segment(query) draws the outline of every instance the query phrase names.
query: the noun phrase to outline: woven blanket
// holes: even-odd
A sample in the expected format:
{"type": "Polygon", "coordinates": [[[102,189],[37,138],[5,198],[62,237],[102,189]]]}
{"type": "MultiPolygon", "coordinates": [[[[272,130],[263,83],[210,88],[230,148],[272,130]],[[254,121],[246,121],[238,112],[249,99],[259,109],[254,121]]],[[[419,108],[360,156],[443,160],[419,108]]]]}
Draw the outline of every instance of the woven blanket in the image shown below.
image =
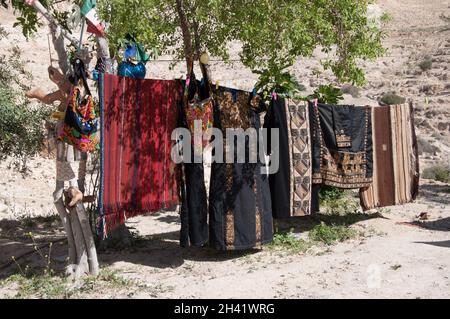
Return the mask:
{"type": "Polygon", "coordinates": [[[366,210],[382,207],[404,204],[410,202],[415,199],[418,194],[419,176],[419,169],[418,146],[414,126],[412,106],[406,104],[393,106],[377,107],[372,108],[373,126],[374,156],[374,168],[373,185],[360,191],[361,206],[366,210]]]}
{"type": "Polygon", "coordinates": [[[101,173],[99,206],[100,210],[100,218],[99,229],[104,237],[117,226],[124,223],[127,218],[174,207],[179,202],[176,165],[171,159],[171,150],[174,144],[171,138],[172,131],[177,127],[179,105],[182,101],[182,86],[180,81],[148,80],[142,80],[120,77],[106,74],[101,76],[99,84],[101,115],[101,173]]]}

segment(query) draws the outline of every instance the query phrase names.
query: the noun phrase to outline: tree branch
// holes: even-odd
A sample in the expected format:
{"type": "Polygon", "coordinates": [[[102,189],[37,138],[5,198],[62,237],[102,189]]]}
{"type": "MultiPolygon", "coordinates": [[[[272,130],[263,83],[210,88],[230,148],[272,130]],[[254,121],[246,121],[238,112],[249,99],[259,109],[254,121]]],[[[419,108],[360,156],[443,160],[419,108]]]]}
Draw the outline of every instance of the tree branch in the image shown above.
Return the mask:
{"type": "Polygon", "coordinates": [[[178,14],[180,21],[180,25],[182,32],[184,45],[184,49],[186,60],[188,72],[190,72],[192,67],[194,51],[193,49],[192,38],[190,28],[190,24],[187,18],[186,14],[183,0],[176,0],[176,5],[178,14]]]}

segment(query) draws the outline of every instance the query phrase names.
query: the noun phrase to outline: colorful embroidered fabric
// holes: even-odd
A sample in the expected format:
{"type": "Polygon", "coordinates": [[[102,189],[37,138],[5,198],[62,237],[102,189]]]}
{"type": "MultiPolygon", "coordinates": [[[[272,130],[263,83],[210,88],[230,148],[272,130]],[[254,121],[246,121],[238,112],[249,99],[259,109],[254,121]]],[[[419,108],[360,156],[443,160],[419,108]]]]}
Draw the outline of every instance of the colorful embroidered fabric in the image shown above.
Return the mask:
{"type": "Polygon", "coordinates": [[[91,95],[88,95],[86,99],[80,101],[80,90],[76,87],[71,94],[71,99],[67,108],[64,120],[64,124],[59,133],[59,139],[73,146],[83,152],[91,152],[99,149],[99,137],[97,131],[98,120],[96,118],[94,101],[91,95]]]}
{"type": "Polygon", "coordinates": [[[187,124],[192,135],[192,139],[194,147],[196,154],[202,154],[202,145],[204,149],[211,140],[212,135],[212,131],[207,131],[213,128],[213,99],[209,98],[201,102],[187,103],[189,104],[185,107],[185,111],[187,124]],[[196,143],[196,140],[194,139],[195,133],[195,121],[201,122],[201,131],[197,132],[202,134],[202,143],[196,143]]]}
{"type": "Polygon", "coordinates": [[[101,139],[100,196],[99,200],[100,212],[100,231],[104,236],[131,217],[159,211],[163,209],[173,209],[179,204],[178,187],[178,174],[177,166],[170,156],[175,143],[171,138],[173,130],[177,127],[179,110],[183,95],[183,89],[180,81],[150,80],[141,80],[105,74],[100,76],[99,87],[101,111],[101,139]]]}

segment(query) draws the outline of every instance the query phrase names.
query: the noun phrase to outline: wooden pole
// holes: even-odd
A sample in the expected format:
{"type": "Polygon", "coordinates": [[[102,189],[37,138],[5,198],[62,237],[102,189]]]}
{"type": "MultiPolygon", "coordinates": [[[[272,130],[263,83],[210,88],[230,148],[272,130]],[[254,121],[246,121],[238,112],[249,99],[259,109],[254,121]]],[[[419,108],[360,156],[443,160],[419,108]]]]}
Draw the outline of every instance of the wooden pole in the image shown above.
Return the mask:
{"type": "Polygon", "coordinates": [[[99,274],[99,267],[94,239],[90,227],[89,222],[84,205],[82,203],[78,203],[74,208],[75,209],[71,209],[71,213],[76,212],[78,219],[80,223],[86,249],[87,253],[89,267],[89,271],[91,275],[96,276],[99,274]]]}
{"type": "Polygon", "coordinates": [[[87,251],[80,221],[79,220],[76,207],[69,207],[67,205],[71,200],[69,192],[65,192],[65,199],[66,207],[68,207],[70,222],[72,227],[72,231],[75,245],[76,253],[76,262],[75,279],[78,279],[85,275],[90,273],[89,268],[87,251]]]}
{"type": "Polygon", "coordinates": [[[75,247],[75,243],[71,224],[69,216],[67,212],[62,197],[55,203],[55,205],[59,214],[65,230],[68,242],[68,261],[69,265],[68,269],[68,273],[72,273],[73,267],[76,263],[77,256],[75,247]]]}
{"type": "MultiPolygon", "coordinates": [[[[66,207],[62,197],[55,202],[55,206],[59,214],[65,229],[68,241],[68,245],[69,265],[66,272],[77,279],[87,274],[98,275],[99,271],[99,267],[96,249],[87,214],[83,203],[78,203],[73,207],[66,207]]],[[[81,56],[80,50],[82,43],[81,39],[84,28],[84,23],[79,41],[62,28],[44,6],[38,1],[34,1],[30,4],[50,23],[50,28],[52,35],[52,42],[57,53],[59,66],[66,78],[69,75],[70,67],[64,41],[65,38],[78,49],[78,54],[81,56]]],[[[99,58],[105,59],[106,65],[110,64],[110,58],[108,42],[105,38],[97,37],[97,42],[98,46],[97,50],[99,58]]],[[[64,193],[66,203],[70,203],[70,191],[64,193]]],[[[107,70],[111,70],[110,66],[107,70]]]]}

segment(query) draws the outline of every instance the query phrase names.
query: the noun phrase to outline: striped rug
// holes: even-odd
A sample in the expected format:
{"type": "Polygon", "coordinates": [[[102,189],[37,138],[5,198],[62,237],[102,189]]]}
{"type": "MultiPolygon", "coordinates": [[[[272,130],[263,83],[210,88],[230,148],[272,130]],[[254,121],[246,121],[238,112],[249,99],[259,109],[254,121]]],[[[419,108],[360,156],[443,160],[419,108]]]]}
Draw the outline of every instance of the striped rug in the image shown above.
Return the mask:
{"type": "Polygon", "coordinates": [[[178,112],[183,92],[181,82],[177,81],[151,80],[140,80],[104,74],[100,79],[99,84],[101,115],[101,173],[99,206],[100,210],[99,230],[103,237],[116,227],[132,217],[174,207],[179,203],[176,166],[170,156],[173,143],[171,139],[171,133],[178,125],[178,112]]]}
{"type": "Polygon", "coordinates": [[[412,105],[406,104],[401,105],[378,107],[372,108],[374,157],[374,170],[373,183],[371,187],[361,189],[360,194],[361,205],[364,210],[403,204],[413,201],[418,196],[419,174],[419,167],[418,146],[415,131],[412,105]]]}

